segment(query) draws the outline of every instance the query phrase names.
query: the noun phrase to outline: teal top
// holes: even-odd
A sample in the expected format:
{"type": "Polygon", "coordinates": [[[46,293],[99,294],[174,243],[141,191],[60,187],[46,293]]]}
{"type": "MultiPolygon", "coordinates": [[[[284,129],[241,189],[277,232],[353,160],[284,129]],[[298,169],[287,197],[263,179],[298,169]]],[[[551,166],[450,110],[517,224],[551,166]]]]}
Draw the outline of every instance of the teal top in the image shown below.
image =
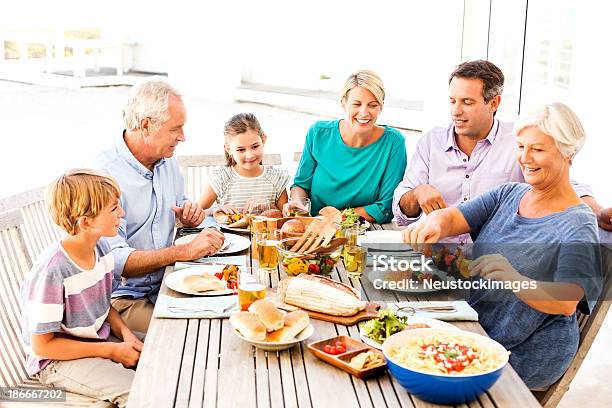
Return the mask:
{"type": "Polygon", "coordinates": [[[363,206],[366,212],[379,223],[389,222],[393,218],[392,203],[394,190],[401,181],[407,164],[407,159],[404,136],[398,131],[385,125],[383,134],[377,141],[367,146],[355,148],[346,145],[342,139],[339,128],[339,120],[332,121],[320,121],[311,126],[307,134],[300,163],[292,187],[298,186],[307,191],[311,200],[313,214],[317,214],[320,209],[326,206],[332,206],[340,209],[363,206]]]}

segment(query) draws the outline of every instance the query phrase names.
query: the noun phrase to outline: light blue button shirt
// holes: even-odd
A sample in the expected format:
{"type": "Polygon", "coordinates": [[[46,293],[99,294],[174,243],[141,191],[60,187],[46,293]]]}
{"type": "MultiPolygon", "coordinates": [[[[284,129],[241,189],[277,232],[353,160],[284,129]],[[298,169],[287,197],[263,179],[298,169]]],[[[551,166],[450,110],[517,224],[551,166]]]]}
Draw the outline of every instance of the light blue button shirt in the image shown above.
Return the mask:
{"type": "MultiPolygon", "coordinates": [[[[137,160],[128,148],[123,137],[116,139],[114,148],[99,154],[96,166],[116,179],[121,189],[120,203],[126,213],[121,222],[118,235],[112,238],[105,238],[110,245],[115,259],[115,271],[122,272],[128,257],[133,250],[155,250],[169,247],[172,243],[175,225],[175,213],[171,210],[174,205],[182,207],[185,200],[183,179],[176,158],[162,159],[156,163],[152,172],[137,160]]],[[[123,279],[117,289],[113,292],[112,297],[148,298],[153,304],[157,297],[163,276],[164,267],[142,277],[123,279]]]]}

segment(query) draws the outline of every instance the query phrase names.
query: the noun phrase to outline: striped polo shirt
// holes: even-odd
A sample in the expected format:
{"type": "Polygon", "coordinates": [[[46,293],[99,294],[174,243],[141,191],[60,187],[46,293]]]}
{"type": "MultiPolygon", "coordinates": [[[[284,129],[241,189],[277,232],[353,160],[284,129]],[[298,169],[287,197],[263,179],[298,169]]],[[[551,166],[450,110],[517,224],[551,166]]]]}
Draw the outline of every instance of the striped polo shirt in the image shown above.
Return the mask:
{"type": "Polygon", "coordinates": [[[289,181],[289,173],[284,169],[273,166],[264,166],[264,171],[260,176],[254,177],[244,177],[240,175],[230,166],[224,166],[211,169],[208,175],[209,182],[213,190],[217,196],[217,205],[230,205],[239,209],[243,208],[249,199],[266,199],[275,204],[285,189],[289,181]]]}
{"type": "Polygon", "coordinates": [[[96,250],[96,265],[90,270],[82,269],[73,262],[60,243],[55,243],[45,250],[28,274],[21,288],[22,310],[22,333],[27,355],[27,372],[32,375],[43,369],[51,360],[36,355],[31,348],[31,334],[54,333],[59,336],[77,339],[106,340],[110,333],[110,325],[105,321],[110,309],[110,301],[113,285],[114,259],[109,247],[104,241],[99,241],[96,250]]]}

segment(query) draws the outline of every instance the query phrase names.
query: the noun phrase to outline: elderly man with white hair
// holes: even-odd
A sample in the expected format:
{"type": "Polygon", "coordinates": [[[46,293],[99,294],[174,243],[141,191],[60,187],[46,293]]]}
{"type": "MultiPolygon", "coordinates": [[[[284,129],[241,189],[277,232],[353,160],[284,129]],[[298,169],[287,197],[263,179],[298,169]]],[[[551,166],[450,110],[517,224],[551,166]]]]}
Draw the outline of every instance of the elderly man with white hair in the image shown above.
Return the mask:
{"type": "Polygon", "coordinates": [[[585,133],[576,115],[562,103],[552,103],[518,120],[513,130],[518,148],[517,160],[526,183],[506,183],[492,189],[473,199],[453,207],[431,212],[423,224],[412,226],[403,231],[403,239],[418,249],[425,243],[436,243],[442,238],[469,232],[474,240],[473,254],[476,259],[469,267],[473,283],[478,282],[479,287],[472,286],[469,302],[479,314],[479,321],[490,337],[498,341],[511,351],[510,363],[529,387],[535,389],[550,386],[566,371],[577,350],[579,338],[576,310],[589,314],[593,308],[602,288],[600,273],[597,219],[589,207],[581,201],[570,183],[569,171],[572,160],[584,143],[585,133]],[[513,289],[490,289],[492,282],[508,283],[513,289]]]}
{"type": "Polygon", "coordinates": [[[121,272],[121,284],[114,290],[112,303],[132,330],[146,333],[163,276],[164,267],[179,261],[187,261],[216,253],[223,245],[224,235],[215,229],[204,229],[193,241],[184,245],[172,246],[173,235],[176,219],[185,226],[198,226],[206,215],[197,203],[190,202],[184,194],[184,183],[178,164],[173,157],[177,145],[185,140],[183,128],[186,120],[185,107],[179,93],[162,79],[152,78],[133,88],[123,112],[125,129],[116,140],[113,148],[102,153],[98,158],[98,166],[117,180],[121,189],[121,205],[125,211],[117,237],[109,238],[115,262],[115,271],[121,272]]]}

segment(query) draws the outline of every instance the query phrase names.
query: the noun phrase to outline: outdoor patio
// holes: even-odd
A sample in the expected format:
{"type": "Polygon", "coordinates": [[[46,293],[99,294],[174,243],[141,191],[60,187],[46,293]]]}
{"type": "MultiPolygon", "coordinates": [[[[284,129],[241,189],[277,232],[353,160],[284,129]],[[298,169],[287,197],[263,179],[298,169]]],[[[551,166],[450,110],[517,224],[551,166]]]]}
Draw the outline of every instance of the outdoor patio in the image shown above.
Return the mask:
{"type": "MultiPolygon", "coordinates": [[[[97,153],[111,145],[112,139],[122,130],[121,109],[130,88],[122,86],[118,87],[72,89],[55,88],[0,81],[0,109],[8,119],[5,125],[5,155],[0,165],[0,170],[3,175],[0,187],[0,198],[44,185],[52,178],[67,168],[87,165],[97,153]]],[[[293,152],[301,150],[304,136],[309,125],[322,117],[259,104],[220,102],[187,95],[185,100],[188,118],[186,129],[187,141],[179,147],[176,155],[221,154],[223,141],[221,131],[224,121],[237,112],[252,112],[256,114],[269,137],[265,152],[281,154],[283,165],[295,170],[296,164],[293,160],[293,152]]],[[[612,392],[606,385],[606,379],[612,376],[612,366],[606,357],[608,345],[612,342],[612,318],[609,314],[571,387],[561,402],[560,407],[587,406],[606,406],[612,398],[612,392]]],[[[407,149],[410,154],[420,134],[416,132],[404,132],[407,142],[407,149]]]]}

